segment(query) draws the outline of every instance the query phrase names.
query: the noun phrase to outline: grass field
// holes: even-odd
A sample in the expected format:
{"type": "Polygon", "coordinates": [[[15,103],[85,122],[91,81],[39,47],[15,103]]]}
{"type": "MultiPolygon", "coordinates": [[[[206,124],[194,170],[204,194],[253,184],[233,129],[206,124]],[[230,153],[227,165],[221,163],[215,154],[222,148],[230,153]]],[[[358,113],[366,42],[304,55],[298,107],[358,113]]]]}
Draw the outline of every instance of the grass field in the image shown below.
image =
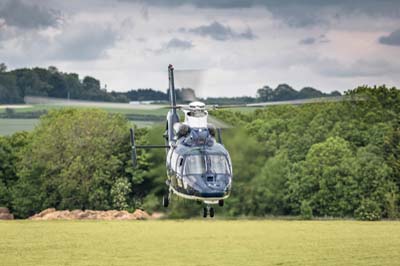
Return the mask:
{"type": "MultiPolygon", "coordinates": [[[[105,103],[105,105],[100,105],[100,107],[94,106],[87,106],[83,105],[75,106],[69,106],[53,104],[46,104],[26,105],[26,108],[20,108],[25,106],[23,105],[17,105],[18,108],[12,108],[12,106],[6,106],[12,109],[17,113],[35,112],[40,111],[64,108],[68,107],[73,108],[99,108],[107,111],[113,113],[120,113],[124,115],[133,115],[144,116],[148,115],[153,116],[157,116],[162,118],[166,116],[168,109],[160,108],[153,108],[153,106],[149,105],[149,109],[133,109],[136,107],[132,105],[132,108],[116,108],[113,106],[118,106],[118,104],[112,103],[105,103]]],[[[38,119],[22,119],[18,118],[14,119],[4,119],[0,118],[0,135],[9,135],[22,130],[31,131],[38,122],[38,119]]],[[[150,120],[144,122],[142,118],[137,120],[134,117],[132,123],[133,123],[140,127],[145,127],[160,123],[157,119],[157,121],[150,120]]],[[[3,108],[0,104],[0,113],[5,113],[7,108],[3,108]]]]}
{"type": "MultiPolygon", "coordinates": [[[[32,131],[39,121],[38,119],[0,119],[0,136],[5,135],[10,135],[16,132],[21,131],[32,131]]],[[[152,126],[157,123],[150,121],[131,121],[132,127],[135,123],[138,127],[145,127],[152,126]]]]}
{"type": "Polygon", "coordinates": [[[0,119],[0,135],[9,135],[19,131],[24,131],[22,130],[28,131],[32,130],[37,123],[38,123],[38,119],[0,119]]]}
{"type": "MultiPolygon", "coordinates": [[[[64,108],[68,107],[73,108],[99,108],[110,112],[117,113],[127,114],[150,115],[166,115],[168,111],[168,109],[134,109],[134,105],[132,108],[119,108],[107,107],[85,106],[75,106],[55,105],[51,105],[39,104],[37,105],[33,105],[26,108],[10,108],[13,109],[17,113],[31,112],[36,111],[48,110],[64,108]]],[[[6,112],[5,108],[0,108],[0,113],[2,113],[6,112]]]]}
{"type": "Polygon", "coordinates": [[[19,221],[0,221],[0,265],[76,265],[173,265],[287,265],[400,265],[400,222],[313,221],[291,221],[263,220],[255,221],[189,220],[187,221],[19,221]]]}

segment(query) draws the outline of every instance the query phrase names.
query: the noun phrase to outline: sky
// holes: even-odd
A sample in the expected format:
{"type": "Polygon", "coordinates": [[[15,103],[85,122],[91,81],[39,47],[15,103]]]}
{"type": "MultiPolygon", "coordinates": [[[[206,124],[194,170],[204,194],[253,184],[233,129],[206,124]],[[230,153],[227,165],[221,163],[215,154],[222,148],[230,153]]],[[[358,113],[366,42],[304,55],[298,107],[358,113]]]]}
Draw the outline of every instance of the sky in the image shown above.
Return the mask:
{"type": "Polygon", "coordinates": [[[78,73],[82,79],[86,74],[99,79],[108,90],[124,91],[140,88],[152,88],[164,91],[168,86],[167,66],[172,63],[177,71],[176,76],[182,75],[181,86],[195,86],[201,96],[255,96],[258,89],[266,85],[273,87],[285,82],[296,89],[309,86],[328,92],[335,90],[342,92],[361,85],[375,85],[400,86],[400,0],[336,0],[288,0],[284,1],[274,0],[103,0],[68,1],[50,0],[0,0],[0,62],[4,62],[10,68],[56,66],[60,71],[78,73]],[[195,83],[190,75],[199,75],[202,79],[197,78],[195,83]]]}

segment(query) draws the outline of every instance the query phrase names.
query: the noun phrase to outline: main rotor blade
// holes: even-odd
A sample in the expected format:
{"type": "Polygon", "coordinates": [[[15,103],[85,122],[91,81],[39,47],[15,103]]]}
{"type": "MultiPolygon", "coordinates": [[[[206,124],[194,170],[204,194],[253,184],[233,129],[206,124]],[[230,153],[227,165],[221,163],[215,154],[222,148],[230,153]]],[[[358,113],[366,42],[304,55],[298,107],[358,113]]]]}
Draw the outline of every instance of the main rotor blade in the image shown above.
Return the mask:
{"type": "Polygon", "coordinates": [[[208,122],[215,126],[217,128],[225,129],[230,128],[234,127],[233,126],[225,122],[224,122],[217,118],[213,116],[209,115],[208,116],[208,122]]]}
{"type": "Polygon", "coordinates": [[[207,106],[212,109],[234,108],[255,107],[277,106],[278,105],[299,105],[316,103],[333,102],[338,102],[342,101],[346,99],[345,96],[335,96],[331,97],[323,97],[317,98],[301,99],[297,100],[279,101],[264,102],[247,104],[229,105],[220,105],[222,106],[217,105],[207,106]]]}
{"type": "Polygon", "coordinates": [[[180,89],[179,93],[182,100],[186,102],[190,102],[197,101],[202,93],[202,86],[204,79],[205,74],[205,70],[197,69],[175,69],[175,84],[176,88],[180,89]]]}

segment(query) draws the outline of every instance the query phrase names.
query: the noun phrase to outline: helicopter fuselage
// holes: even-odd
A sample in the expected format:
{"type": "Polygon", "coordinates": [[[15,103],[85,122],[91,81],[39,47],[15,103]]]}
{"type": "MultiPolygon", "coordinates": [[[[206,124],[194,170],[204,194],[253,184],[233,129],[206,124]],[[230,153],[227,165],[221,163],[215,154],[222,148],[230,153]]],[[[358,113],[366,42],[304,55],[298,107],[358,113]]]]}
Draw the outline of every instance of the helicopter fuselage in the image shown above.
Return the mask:
{"type": "Polygon", "coordinates": [[[200,102],[192,102],[185,108],[176,105],[176,95],[175,91],[173,65],[168,65],[169,81],[170,107],[166,119],[166,131],[164,135],[165,145],[135,145],[135,138],[134,129],[130,128],[130,135],[132,147],[132,163],[136,167],[137,159],[136,149],[142,149],[165,148],[167,152],[166,164],[168,180],[167,179],[168,190],[169,194],[163,197],[163,206],[167,208],[172,194],[188,199],[204,202],[207,206],[203,208],[203,217],[214,217],[214,208],[209,206],[212,204],[224,205],[224,200],[230,195],[232,183],[232,163],[228,152],[222,144],[221,134],[220,130],[208,123],[208,112],[204,103],[200,102]],[[181,109],[185,115],[185,121],[181,123],[176,109],[181,109]],[[215,138],[218,131],[218,142],[215,138]]]}
{"type": "Polygon", "coordinates": [[[216,142],[215,138],[211,134],[209,128],[191,128],[186,136],[181,136],[169,150],[167,156],[166,162],[167,172],[170,188],[174,194],[184,198],[201,201],[207,204],[215,204],[229,196],[231,190],[232,176],[232,164],[228,152],[221,144],[216,142]]]}

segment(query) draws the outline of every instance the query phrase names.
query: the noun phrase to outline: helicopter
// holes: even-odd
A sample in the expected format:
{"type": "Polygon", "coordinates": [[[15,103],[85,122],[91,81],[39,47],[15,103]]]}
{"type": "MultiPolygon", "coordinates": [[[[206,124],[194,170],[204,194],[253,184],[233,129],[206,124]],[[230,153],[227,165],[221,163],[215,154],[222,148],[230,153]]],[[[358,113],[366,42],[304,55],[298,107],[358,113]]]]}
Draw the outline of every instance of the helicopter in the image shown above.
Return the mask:
{"type": "MultiPolygon", "coordinates": [[[[228,151],[222,143],[221,126],[217,127],[209,122],[210,118],[205,104],[199,101],[194,101],[186,105],[177,105],[174,75],[174,68],[170,63],[168,67],[169,85],[169,110],[166,117],[166,130],[163,136],[165,140],[165,145],[136,145],[134,129],[130,128],[130,136],[132,148],[132,161],[135,168],[137,163],[137,149],[147,149],[166,148],[166,167],[167,177],[166,184],[168,188],[168,194],[163,196],[162,203],[164,207],[168,207],[173,195],[186,199],[193,200],[203,205],[203,217],[215,217],[214,205],[224,206],[224,202],[230,195],[232,188],[233,171],[232,162],[228,151]],[[181,122],[177,111],[178,109],[184,112],[184,121],[181,122]]],[[[342,97],[331,97],[327,98],[318,98],[302,100],[248,104],[240,105],[212,106],[213,109],[222,108],[247,107],[263,107],[271,105],[290,104],[302,104],[333,101],[341,101],[342,97]]]]}
{"type": "Polygon", "coordinates": [[[169,77],[170,109],[167,114],[166,121],[166,131],[164,135],[165,145],[148,145],[144,146],[135,144],[135,137],[134,130],[130,128],[130,135],[132,147],[132,158],[134,166],[136,166],[137,149],[166,148],[166,160],[168,195],[164,196],[162,202],[164,207],[168,207],[173,194],[183,198],[196,201],[205,205],[203,208],[203,217],[214,217],[215,212],[212,206],[217,204],[222,207],[224,204],[224,200],[228,198],[231,192],[233,175],[232,164],[229,153],[222,143],[221,129],[216,127],[208,122],[208,112],[204,103],[200,102],[192,102],[185,106],[178,106],[176,103],[176,93],[174,81],[174,67],[169,65],[168,70],[169,77]],[[184,112],[185,118],[181,123],[177,110],[179,109],[184,112]]]}

